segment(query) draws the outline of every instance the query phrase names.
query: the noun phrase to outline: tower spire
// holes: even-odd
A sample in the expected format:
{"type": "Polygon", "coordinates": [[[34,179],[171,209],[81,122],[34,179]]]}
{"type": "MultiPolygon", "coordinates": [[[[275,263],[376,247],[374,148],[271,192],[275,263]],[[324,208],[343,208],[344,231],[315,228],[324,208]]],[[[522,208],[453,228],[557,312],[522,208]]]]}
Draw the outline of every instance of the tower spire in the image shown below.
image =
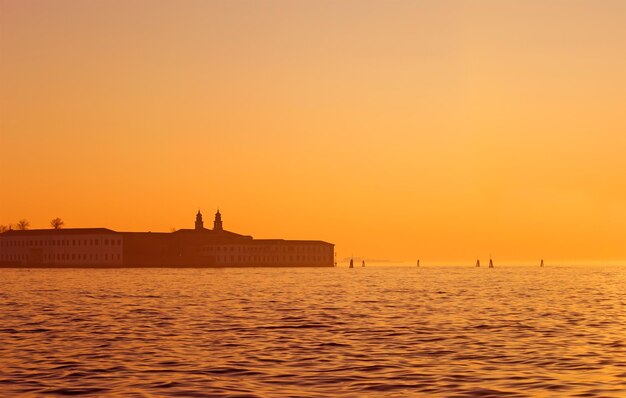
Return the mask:
{"type": "Polygon", "coordinates": [[[223,230],[222,223],[221,214],[218,208],[217,211],[215,215],[214,223],[214,227],[213,230],[217,231],[221,231],[223,230]]]}
{"type": "Polygon", "coordinates": [[[204,227],[202,215],[199,209],[196,215],[195,225],[195,229],[198,230],[204,229],[204,227]]]}

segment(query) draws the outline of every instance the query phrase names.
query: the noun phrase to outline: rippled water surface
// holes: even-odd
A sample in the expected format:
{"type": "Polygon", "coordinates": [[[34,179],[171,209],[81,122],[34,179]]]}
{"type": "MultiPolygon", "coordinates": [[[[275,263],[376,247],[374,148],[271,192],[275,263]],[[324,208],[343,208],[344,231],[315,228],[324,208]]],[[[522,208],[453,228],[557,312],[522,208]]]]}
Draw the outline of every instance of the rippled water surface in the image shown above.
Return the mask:
{"type": "Polygon", "coordinates": [[[90,394],[96,396],[205,396],[209,397],[300,396],[398,396],[505,397],[509,396],[626,397],[626,267],[499,267],[495,269],[465,267],[381,267],[321,269],[220,269],[0,270],[0,395],[28,396],[90,394]]]}

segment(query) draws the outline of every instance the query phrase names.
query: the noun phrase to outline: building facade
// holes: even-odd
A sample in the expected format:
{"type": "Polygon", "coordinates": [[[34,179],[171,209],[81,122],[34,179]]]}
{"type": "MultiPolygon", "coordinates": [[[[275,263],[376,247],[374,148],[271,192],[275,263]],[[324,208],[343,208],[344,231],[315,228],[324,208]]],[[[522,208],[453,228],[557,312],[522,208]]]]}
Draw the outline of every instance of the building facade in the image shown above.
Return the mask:
{"type": "Polygon", "coordinates": [[[118,232],[103,228],[28,230],[11,230],[0,234],[0,266],[7,267],[247,267],[254,266],[277,267],[334,267],[334,244],[322,241],[269,239],[255,239],[251,236],[234,233],[223,229],[220,210],[215,214],[214,229],[206,229],[200,211],[196,214],[195,229],[183,229],[168,233],[136,232],[118,232]]]}

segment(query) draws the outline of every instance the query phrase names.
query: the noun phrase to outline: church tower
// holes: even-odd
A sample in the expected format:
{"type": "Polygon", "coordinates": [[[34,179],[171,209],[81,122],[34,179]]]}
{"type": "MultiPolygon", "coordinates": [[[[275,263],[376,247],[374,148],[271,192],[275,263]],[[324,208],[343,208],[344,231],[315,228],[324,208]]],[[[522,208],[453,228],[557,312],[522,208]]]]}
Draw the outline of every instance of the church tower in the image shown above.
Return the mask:
{"type": "Polygon", "coordinates": [[[218,208],[216,215],[215,213],[214,227],[213,230],[217,231],[221,231],[223,230],[222,226],[222,222],[221,215],[218,208]]]}
{"type": "Polygon", "coordinates": [[[198,212],[196,216],[195,224],[195,228],[196,230],[200,230],[204,229],[203,219],[200,210],[198,210],[198,212]]]}

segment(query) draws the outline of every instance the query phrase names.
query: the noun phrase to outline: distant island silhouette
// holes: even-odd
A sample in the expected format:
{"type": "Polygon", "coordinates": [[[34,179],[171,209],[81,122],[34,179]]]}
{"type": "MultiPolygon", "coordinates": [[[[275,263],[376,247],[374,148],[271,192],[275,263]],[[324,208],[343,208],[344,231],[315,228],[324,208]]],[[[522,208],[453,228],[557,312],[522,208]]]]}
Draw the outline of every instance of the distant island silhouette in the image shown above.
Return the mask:
{"type": "Polygon", "coordinates": [[[213,229],[205,229],[201,211],[197,212],[194,229],[180,229],[169,233],[157,232],[119,232],[104,228],[68,228],[8,230],[0,234],[0,267],[14,267],[69,268],[74,267],[99,268],[146,267],[334,267],[334,244],[316,240],[259,239],[224,230],[219,209],[214,216],[213,229]]]}

